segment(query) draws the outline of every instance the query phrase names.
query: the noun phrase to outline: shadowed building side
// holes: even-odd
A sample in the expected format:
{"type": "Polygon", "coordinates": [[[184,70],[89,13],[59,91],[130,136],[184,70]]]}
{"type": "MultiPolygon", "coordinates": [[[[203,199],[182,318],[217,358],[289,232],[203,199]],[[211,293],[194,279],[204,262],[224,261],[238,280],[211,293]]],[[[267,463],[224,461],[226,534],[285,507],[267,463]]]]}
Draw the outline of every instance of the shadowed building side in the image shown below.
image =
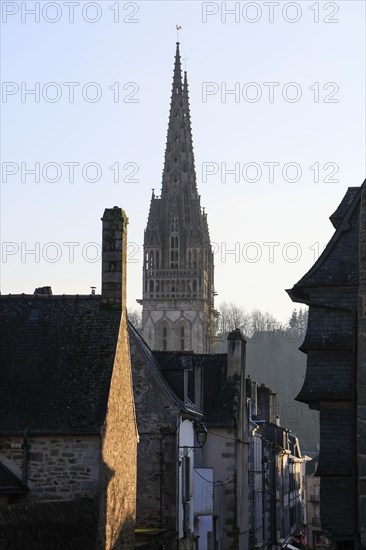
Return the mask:
{"type": "Polygon", "coordinates": [[[341,203],[330,219],[336,231],[321,256],[305,276],[288,292],[293,301],[309,305],[309,320],[305,339],[300,349],[307,354],[307,368],[305,380],[297,399],[320,411],[320,450],[317,474],[321,476],[320,492],[322,529],[337,547],[341,549],[359,547],[361,534],[365,538],[365,488],[364,484],[365,468],[364,427],[365,348],[363,332],[364,310],[358,306],[363,302],[365,291],[363,280],[364,246],[364,225],[364,211],[360,217],[361,188],[349,188],[341,203]],[[360,346],[357,352],[357,338],[360,346]]]}
{"type": "Polygon", "coordinates": [[[356,412],[357,418],[357,460],[358,478],[357,482],[358,504],[358,514],[360,541],[362,548],[366,548],[366,187],[364,183],[362,187],[360,209],[360,247],[359,251],[360,257],[359,286],[358,336],[358,355],[356,384],[357,390],[357,408],[356,412]]]}

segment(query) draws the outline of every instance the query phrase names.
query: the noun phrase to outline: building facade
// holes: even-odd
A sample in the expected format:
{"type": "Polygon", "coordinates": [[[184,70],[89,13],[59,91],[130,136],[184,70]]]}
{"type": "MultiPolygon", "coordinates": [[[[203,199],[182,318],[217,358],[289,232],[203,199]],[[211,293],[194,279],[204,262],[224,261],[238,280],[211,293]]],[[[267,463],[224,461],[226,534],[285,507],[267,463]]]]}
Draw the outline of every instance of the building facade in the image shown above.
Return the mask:
{"type": "Polygon", "coordinates": [[[193,485],[195,452],[197,444],[195,440],[195,427],[202,422],[202,414],[193,403],[186,399],[179,399],[162,375],[158,364],[150,349],[135,328],[130,323],[129,327],[131,359],[136,413],[139,435],[137,467],[137,514],[136,523],[139,542],[148,536],[160,537],[159,541],[167,550],[194,549],[194,528],[193,485]]]}
{"type": "Polygon", "coordinates": [[[248,413],[249,417],[249,454],[250,466],[249,473],[250,517],[250,548],[260,548],[277,547],[285,542],[300,542],[303,522],[303,484],[304,458],[301,452],[298,438],[287,429],[280,425],[280,420],[276,408],[276,395],[264,384],[258,386],[253,380],[248,377],[247,382],[248,413]]]}
{"type": "Polygon", "coordinates": [[[174,350],[179,351],[190,350],[200,353],[212,352],[215,320],[214,299],[214,264],[207,220],[207,215],[201,207],[199,195],[197,189],[189,105],[187,74],[182,78],[179,43],[177,43],[166,149],[161,192],[161,196],[156,196],[153,189],[147,224],[144,237],[143,286],[143,298],[138,302],[143,305],[142,316],[142,327],[143,337],[151,349],[166,351],[174,350]]]}
{"type": "Polygon", "coordinates": [[[309,305],[309,319],[306,337],[300,349],[307,354],[307,368],[305,380],[297,400],[307,403],[309,407],[320,411],[320,449],[317,473],[321,478],[320,487],[320,506],[321,528],[335,547],[343,550],[366,547],[366,499],[365,478],[366,474],[365,415],[366,405],[365,394],[366,379],[365,314],[365,244],[366,208],[365,182],[361,188],[353,187],[349,188],[339,206],[330,219],[336,231],[317,261],[304,277],[288,292],[293,301],[309,305]]]}
{"type": "Polygon", "coordinates": [[[137,437],[127,326],[126,299],[126,269],[127,217],[120,208],[105,209],[103,218],[102,295],[53,295],[50,287],[37,288],[33,295],[18,295],[0,296],[0,502],[0,548],[24,549],[24,543],[31,550],[85,550],[128,550],[133,549],[136,507],[136,469],[137,437]]]}
{"type": "Polygon", "coordinates": [[[315,548],[326,548],[330,547],[330,543],[321,528],[320,503],[320,478],[316,473],[318,462],[318,458],[317,456],[305,463],[306,464],[304,480],[305,488],[305,522],[306,528],[305,532],[308,545],[315,548]]]}
{"type": "Polygon", "coordinates": [[[247,407],[245,385],[245,360],[246,340],[239,329],[229,333],[226,354],[196,354],[188,352],[155,352],[154,355],[160,366],[161,373],[177,395],[185,402],[185,394],[202,411],[207,429],[207,439],[201,452],[195,452],[195,464],[197,481],[203,477],[205,502],[213,505],[213,515],[210,506],[204,514],[201,506],[196,515],[196,534],[199,538],[198,548],[204,550],[247,550],[249,542],[249,511],[248,484],[249,452],[247,407]],[[212,469],[212,478],[209,477],[208,469],[212,469]]]}

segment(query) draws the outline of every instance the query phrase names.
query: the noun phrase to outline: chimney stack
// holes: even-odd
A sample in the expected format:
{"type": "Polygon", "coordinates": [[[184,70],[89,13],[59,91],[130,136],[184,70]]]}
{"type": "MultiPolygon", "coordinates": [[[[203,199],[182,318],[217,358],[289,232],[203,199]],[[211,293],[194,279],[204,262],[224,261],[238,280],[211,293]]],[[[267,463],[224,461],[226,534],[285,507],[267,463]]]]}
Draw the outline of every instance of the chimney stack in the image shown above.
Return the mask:
{"type": "Polygon", "coordinates": [[[227,373],[228,379],[236,375],[243,377],[245,380],[245,367],[246,345],[246,340],[241,330],[240,329],[236,329],[228,334],[227,343],[227,363],[228,361],[227,373]]]}
{"type": "Polygon", "coordinates": [[[126,213],[120,208],[116,206],[114,208],[106,209],[102,218],[103,226],[102,259],[102,303],[109,306],[109,307],[122,310],[126,304],[126,281],[127,229],[128,219],[126,213]]]}
{"type": "Polygon", "coordinates": [[[42,287],[35,288],[34,295],[52,295],[52,290],[51,286],[46,286],[42,287]]]}
{"type": "Polygon", "coordinates": [[[251,399],[251,411],[252,417],[258,416],[257,415],[258,411],[257,404],[257,385],[256,381],[252,380],[249,375],[248,375],[246,379],[246,396],[251,399]]]}

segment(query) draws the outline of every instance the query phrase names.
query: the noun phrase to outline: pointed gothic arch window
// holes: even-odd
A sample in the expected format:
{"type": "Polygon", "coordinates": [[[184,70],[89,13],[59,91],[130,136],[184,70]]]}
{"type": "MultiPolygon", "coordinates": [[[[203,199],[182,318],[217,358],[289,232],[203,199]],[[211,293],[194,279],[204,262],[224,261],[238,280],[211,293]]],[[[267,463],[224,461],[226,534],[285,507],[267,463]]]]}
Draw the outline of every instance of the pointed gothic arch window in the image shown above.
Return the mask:
{"type": "Polygon", "coordinates": [[[178,269],[179,263],[179,237],[176,235],[172,235],[170,239],[170,268],[173,269],[178,269]]]}
{"type": "Polygon", "coordinates": [[[191,330],[189,322],[185,318],[180,318],[175,325],[174,336],[174,344],[176,350],[186,351],[191,349],[191,330]]]}
{"type": "Polygon", "coordinates": [[[167,333],[167,328],[165,325],[163,328],[163,351],[167,351],[168,346],[167,333]]]}
{"type": "Polygon", "coordinates": [[[150,273],[151,273],[154,268],[154,251],[152,250],[150,250],[147,255],[148,259],[148,264],[147,268],[150,273]]]}
{"type": "Polygon", "coordinates": [[[185,349],[185,330],[184,326],[181,326],[180,334],[181,342],[181,351],[184,351],[185,349]]]}

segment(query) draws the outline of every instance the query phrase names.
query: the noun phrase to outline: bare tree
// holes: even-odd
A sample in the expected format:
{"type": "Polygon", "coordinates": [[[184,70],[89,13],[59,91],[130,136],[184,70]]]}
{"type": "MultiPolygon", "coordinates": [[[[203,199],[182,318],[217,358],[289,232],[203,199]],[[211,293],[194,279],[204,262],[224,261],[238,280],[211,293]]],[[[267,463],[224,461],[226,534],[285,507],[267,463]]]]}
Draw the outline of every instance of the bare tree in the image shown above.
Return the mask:
{"type": "Polygon", "coordinates": [[[252,333],[265,331],[269,331],[278,330],[282,328],[280,323],[276,319],[273,315],[268,312],[263,312],[257,309],[252,311],[251,315],[252,327],[252,333]]]}
{"type": "Polygon", "coordinates": [[[225,302],[220,304],[219,311],[220,314],[218,326],[219,331],[224,334],[236,329],[236,328],[241,329],[244,333],[248,333],[250,330],[251,322],[251,318],[249,313],[243,308],[233,303],[229,304],[225,302]]]}
{"type": "Polygon", "coordinates": [[[250,336],[257,332],[282,329],[281,325],[271,313],[267,312],[263,312],[257,309],[250,313],[242,307],[232,303],[224,302],[220,304],[219,311],[220,314],[218,326],[218,331],[224,334],[229,332],[237,328],[241,329],[245,335],[250,336]]]}
{"type": "Polygon", "coordinates": [[[141,310],[137,309],[128,309],[127,312],[127,316],[129,320],[134,326],[137,330],[141,330],[142,326],[142,315],[141,310]]]}

